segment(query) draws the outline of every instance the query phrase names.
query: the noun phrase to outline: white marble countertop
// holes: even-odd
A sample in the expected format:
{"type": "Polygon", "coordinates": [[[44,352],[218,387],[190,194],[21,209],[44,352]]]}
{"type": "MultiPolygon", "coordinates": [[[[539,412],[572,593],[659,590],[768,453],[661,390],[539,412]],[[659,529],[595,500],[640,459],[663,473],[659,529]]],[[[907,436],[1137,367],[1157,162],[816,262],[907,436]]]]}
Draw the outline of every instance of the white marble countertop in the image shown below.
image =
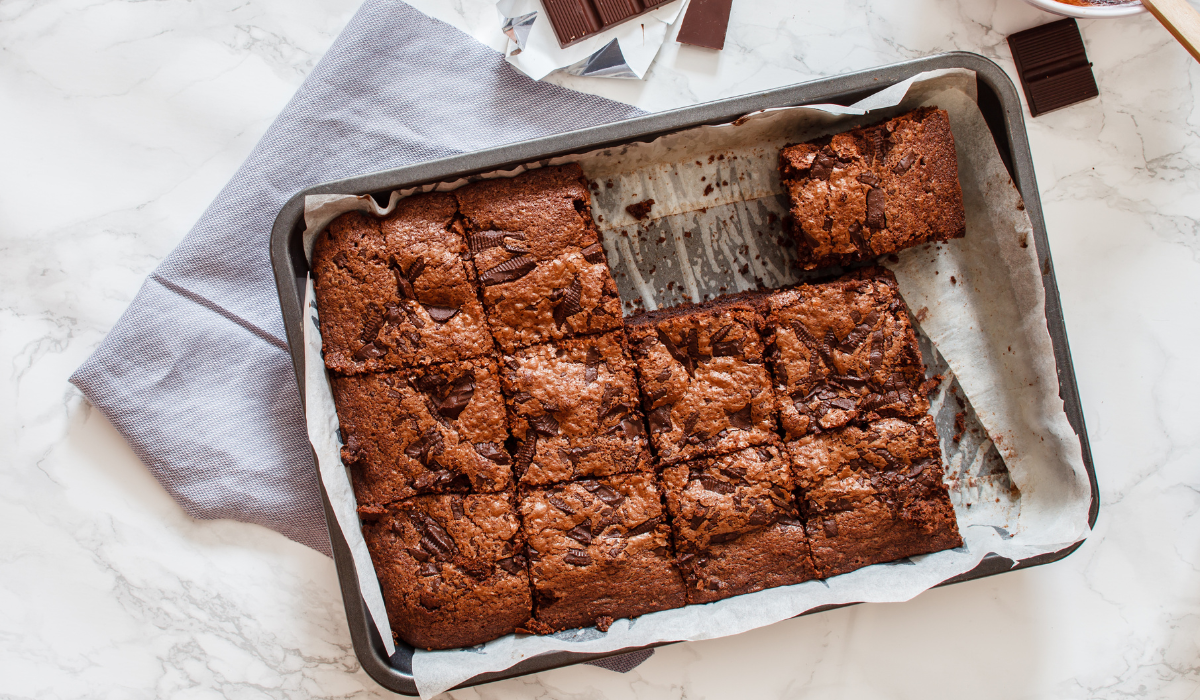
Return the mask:
{"type": "MultiPolygon", "coordinates": [[[[359,668],[350,646],[332,561],[266,529],[232,522],[192,521],[169,498],[102,417],[66,381],[111,327],[153,267],[174,246],[235,169],[358,5],[354,0],[162,0],[155,3],[10,0],[0,4],[0,311],[0,440],[6,447],[0,477],[0,697],[385,697],[359,668]]],[[[732,638],[670,646],[626,676],[583,665],[455,693],[456,698],[825,698],[1187,698],[1200,690],[1200,380],[1200,83],[1200,68],[1149,15],[1081,24],[1102,97],[1027,122],[1102,494],[1098,527],[1078,553],[1056,564],[929,592],[906,604],[865,605],[785,622],[732,638]]],[[[1013,71],[1005,36],[1052,18],[1016,0],[738,0],[723,53],[667,44],[644,83],[567,78],[562,84],[659,110],[954,49],[979,52],[1013,71]]],[[[423,0],[421,6],[480,37],[495,26],[491,0],[423,0]]]]}

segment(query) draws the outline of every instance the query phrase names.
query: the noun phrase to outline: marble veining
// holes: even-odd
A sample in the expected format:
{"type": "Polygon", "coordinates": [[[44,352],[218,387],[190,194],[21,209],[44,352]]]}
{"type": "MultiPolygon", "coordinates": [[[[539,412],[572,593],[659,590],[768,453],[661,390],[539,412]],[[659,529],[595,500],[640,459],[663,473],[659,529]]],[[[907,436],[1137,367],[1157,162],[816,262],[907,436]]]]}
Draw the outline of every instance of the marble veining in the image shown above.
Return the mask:
{"type": "MultiPolygon", "coordinates": [[[[0,440],[5,446],[0,491],[0,697],[387,698],[359,667],[352,654],[332,562],[262,527],[190,520],[165,494],[112,429],[65,381],[127,306],[144,278],[197,219],[357,7],[351,0],[162,0],[153,3],[110,0],[9,0],[0,4],[0,335],[0,440]]],[[[1091,540],[1064,562],[926,593],[908,604],[861,606],[782,623],[732,638],[669,646],[627,676],[583,665],[454,693],[454,698],[1044,698],[1193,697],[1200,688],[1200,413],[1195,349],[1200,346],[1200,95],[1200,67],[1146,14],[1127,19],[1080,22],[1102,97],[1027,123],[1102,493],[1101,517],[1091,540]]],[[[1052,18],[1018,0],[846,0],[834,3],[737,0],[724,52],[667,44],[644,82],[553,77],[561,85],[661,110],[948,50],[980,52],[1013,73],[1005,36],[1052,18]]],[[[492,0],[419,0],[418,7],[500,48],[492,0]]]]}

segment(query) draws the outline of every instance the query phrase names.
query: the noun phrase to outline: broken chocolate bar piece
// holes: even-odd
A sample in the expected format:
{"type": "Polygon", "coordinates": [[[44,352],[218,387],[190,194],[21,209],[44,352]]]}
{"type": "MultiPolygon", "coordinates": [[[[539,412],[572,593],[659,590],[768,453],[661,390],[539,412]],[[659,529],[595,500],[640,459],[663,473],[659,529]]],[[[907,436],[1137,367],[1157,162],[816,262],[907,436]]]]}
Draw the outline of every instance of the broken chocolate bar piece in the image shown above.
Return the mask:
{"type": "Polygon", "coordinates": [[[1013,34],[1008,41],[1032,117],[1097,97],[1099,93],[1076,21],[1072,19],[1065,19],[1013,34]]]}
{"type": "Polygon", "coordinates": [[[543,0],[544,8],[561,46],[565,48],[617,24],[665,4],[671,0],[543,0]]]}
{"type": "Polygon", "coordinates": [[[691,0],[676,39],[681,43],[718,50],[723,49],[730,15],[732,0],[691,0]]]}

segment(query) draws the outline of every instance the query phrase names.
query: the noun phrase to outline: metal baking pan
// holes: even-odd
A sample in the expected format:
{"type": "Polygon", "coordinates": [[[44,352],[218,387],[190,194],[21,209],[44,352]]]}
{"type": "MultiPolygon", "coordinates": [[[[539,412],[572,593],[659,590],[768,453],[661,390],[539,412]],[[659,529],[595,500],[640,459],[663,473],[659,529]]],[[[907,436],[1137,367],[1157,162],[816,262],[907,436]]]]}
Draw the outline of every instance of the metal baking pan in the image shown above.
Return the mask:
{"type": "MultiPolygon", "coordinates": [[[[1024,199],[1036,238],[1045,291],[1047,323],[1057,362],[1060,391],[1068,418],[1079,438],[1092,492],[1088,523],[1094,525],[1099,509],[1099,494],[1072,363],[1019,96],[1011,80],[997,64],[975,53],[952,52],[599,126],[310,187],[292,197],[278,215],[270,239],[271,257],[301,399],[304,395],[303,298],[308,265],[301,246],[304,196],[319,194],[385,194],[393,190],[464,177],[469,174],[505,169],[524,163],[636,141],[649,140],[666,133],[707,124],[727,123],[747,113],[768,108],[824,103],[847,105],[923,71],[951,68],[968,68],[977,74],[978,103],[1008,171],[1024,199]]],[[[325,513],[354,648],[363,669],[382,686],[404,695],[418,694],[411,670],[413,649],[402,642],[390,660],[375,627],[370,623],[346,542],[322,489],[325,513]]],[[[476,676],[458,687],[466,687],[634,651],[630,648],[601,654],[558,652],[527,659],[504,671],[476,676]]],[[[1079,544],[1061,550],[1015,562],[991,554],[974,569],[939,584],[946,585],[1053,562],[1070,555],[1079,544]]],[[[841,606],[827,606],[804,613],[810,614],[841,606]]]]}

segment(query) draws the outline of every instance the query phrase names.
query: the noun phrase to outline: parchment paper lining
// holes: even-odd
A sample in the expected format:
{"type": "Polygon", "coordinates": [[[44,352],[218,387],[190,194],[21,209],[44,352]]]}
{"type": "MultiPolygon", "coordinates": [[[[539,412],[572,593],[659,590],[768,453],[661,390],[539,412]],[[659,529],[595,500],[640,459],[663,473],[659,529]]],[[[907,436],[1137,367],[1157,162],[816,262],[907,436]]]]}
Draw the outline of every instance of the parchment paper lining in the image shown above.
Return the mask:
{"type": "MultiPolygon", "coordinates": [[[[834,105],[789,108],[751,114],[729,125],[699,127],[644,143],[560,158],[544,163],[578,162],[594,185],[593,209],[627,314],[763,285],[774,288],[799,281],[781,224],[786,207],[776,173],[778,148],[925,105],[937,105],[950,113],[967,216],[967,236],[960,240],[908,250],[886,264],[896,273],[901,292],[914,314],[928,365],[948,378],[931,406],[945,454],[947,479],[965,543],[958,549],[875,566],[837,577],[619,621],[605,634],[591,628],[542,637],[510,635],[473,649],[415,653],[412,670],[422,697],[431,697],[478,674],[505,669],[526,658],[554,650],[596,653],[667,641],[715,638],[765,626],[826,604],[903,601],[975,566],[990,551],[1015,560],[1054,551],[1086,537],[1089,490],[1078,439],[1069,425],[1058,392],[1056,366],[1044,313],[1044,295],[1031,225],[977,106],[973,72],[958,69],[920,74],[847,108],[834,105]],[[650,216],[639,222],[625,211],[625,205],[654,198],[650,216]],[[954,417],[963,412],[967,430],[954,442],[954,417]]],[[[391,635],[374,571],[361,536],[348,475],[339,458],[336,414],[320,354],[320,339],[310,279],[306,296],[306,381],[308,425],[323,480],[355,559],[364,598],[392,654],[391,635]]],[[[328,222],[350,209],[385,215],[412,189],[393,193],[385,208],[368,196],[328,195],[307,198],[305,250],[328,222]]],[[[451,190],[466,183],[458,180],[421,189],[451,190]]],[[[530,166],[480,176],[509,178],[530,166]]]]}

